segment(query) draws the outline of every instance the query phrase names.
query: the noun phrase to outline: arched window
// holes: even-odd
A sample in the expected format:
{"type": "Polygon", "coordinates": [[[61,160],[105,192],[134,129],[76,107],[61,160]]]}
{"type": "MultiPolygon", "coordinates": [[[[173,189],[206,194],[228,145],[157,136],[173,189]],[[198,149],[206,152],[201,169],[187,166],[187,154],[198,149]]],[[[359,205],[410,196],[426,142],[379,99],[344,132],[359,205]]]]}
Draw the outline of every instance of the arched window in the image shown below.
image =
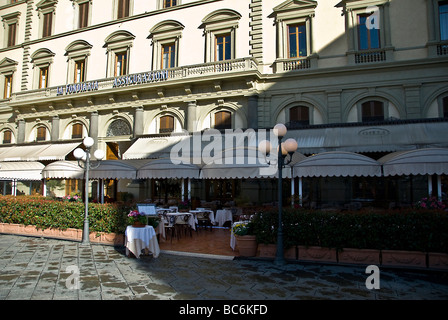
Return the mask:
{"type": "Polygon", "coordinates": [[[291,124],[298,125],[309,125],[310,121],[309,114],[309,108],[304,106],[297,106],[289,109],[289,120],[291,124]]]}
{"type": "Polygon", "coordinates": [[[362,103],[362,122],[381,121],[385,120],[384,119],[384,106],[383,102],[379,101],[369,101],[362,103]]]}
{"type": "Polygon", "coordinates": [[[165,115],[165,116],[160,117],[160,122],[159,133],[170,133],[174,131],[174,117],[169,115],[165,115]]]}
{"type": "Polygon", "coordinates": [[[108,137],[116,136],[129,135],[131,134],[131,128],[126,120],[118,119],[112,122],[109,126],[107,130],[106,135],[108,137]]]}
{"type": "Polygon", "coordinates": [[[227,111],[218,111],[220,112],[216,112],[214,116],[214,128],[217,129],[231,129],[232,127],[232,125],[231,112],[227,111]]]}

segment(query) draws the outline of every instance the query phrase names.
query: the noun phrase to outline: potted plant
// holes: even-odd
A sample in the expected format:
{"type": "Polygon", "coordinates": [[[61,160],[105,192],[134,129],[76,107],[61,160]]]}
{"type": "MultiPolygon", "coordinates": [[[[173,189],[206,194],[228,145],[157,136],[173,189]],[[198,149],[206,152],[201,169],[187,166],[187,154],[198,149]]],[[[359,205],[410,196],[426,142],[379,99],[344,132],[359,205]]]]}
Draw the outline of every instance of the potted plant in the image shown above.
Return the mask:
{"type": "Polygon", "coordinates": [[[257,246],[256,237],[253,232],[253,222],[241,222],[235,224],[232,228],[232,232],[235,236],[238,249],[241,256],[251,257],[256,255],[257,250],[257,246]]]}
{"type": "Polygon", "coordinates": [[[128,215],[128,222],[134,227],[143,227],[145,226],[147,221],[147,217],[142,213],[136,210],[132,210],[128,215]]]}

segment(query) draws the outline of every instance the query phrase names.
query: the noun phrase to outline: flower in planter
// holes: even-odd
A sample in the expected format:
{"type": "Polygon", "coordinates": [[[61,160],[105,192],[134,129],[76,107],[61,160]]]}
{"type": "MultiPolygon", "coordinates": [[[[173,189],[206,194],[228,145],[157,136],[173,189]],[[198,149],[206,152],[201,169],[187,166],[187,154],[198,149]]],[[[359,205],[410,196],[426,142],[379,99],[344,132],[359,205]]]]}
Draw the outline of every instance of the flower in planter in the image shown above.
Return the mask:
{"type": "Polygon", "coordinates": [[[418,202],[417,202],[416,206],[417,208],[428,209],[445,209],[446,207],[446,205],[441,201],[437,201],[439,200],[435,197],[424,197],[418,202]]]}
{"type": "Polygon", "coordinates": [[[249,235],[253,235],[253,223],[251,222],[243,222],[239,223],[236,223],[232,228],[232,232],[236,235],[240,236],[249,235]]]}
{"type": "Polygon", "coordinates": [[[142,213],[141,213],[136,210],[132,210],[128,215],[128,220],[131,225],[136,223],[139,222],[142,224],[146,224],[147,220],[146,216],[142,213]]]}

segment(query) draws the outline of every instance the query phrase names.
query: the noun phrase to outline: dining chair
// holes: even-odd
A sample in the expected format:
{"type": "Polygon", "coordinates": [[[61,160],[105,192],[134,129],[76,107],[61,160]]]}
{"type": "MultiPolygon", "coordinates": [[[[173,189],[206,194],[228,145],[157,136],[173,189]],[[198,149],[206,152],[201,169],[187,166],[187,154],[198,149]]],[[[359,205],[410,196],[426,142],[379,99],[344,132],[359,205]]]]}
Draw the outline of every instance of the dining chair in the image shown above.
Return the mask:
{"type": "Polygon", "coordinates": [[[192,215],[188,214],[184,214],[186,215],[178,215],[175,223],[175,227],[177,228],[178,235],[182,233],[185,233],[186,236],[188,232],[189,234],[190,232],[190,237],[192,237],[192,232],[191,227],[189,221],[192,217],[192,215]]]}
{"type": "Polygon", "coordinates": [[[198,226],[198,230],[200,230],[199,226],[200,227],[202,227],[206,229],[209,225],[210,228],[210,231],[213,231],[213,226],[210,219],[210,212],[206,211],[202,211],[197,214],[197,218],[198,222],[197,224],[198,226]]]}

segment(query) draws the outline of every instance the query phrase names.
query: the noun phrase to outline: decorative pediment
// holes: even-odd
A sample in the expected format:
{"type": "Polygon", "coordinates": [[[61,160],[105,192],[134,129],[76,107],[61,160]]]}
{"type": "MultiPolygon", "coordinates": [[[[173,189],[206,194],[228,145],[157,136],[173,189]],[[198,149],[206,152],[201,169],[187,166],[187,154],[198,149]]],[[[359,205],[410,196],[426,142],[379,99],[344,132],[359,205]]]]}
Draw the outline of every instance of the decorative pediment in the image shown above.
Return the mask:
{"type": "Polygon", "coordinates": [[[49,8],[54,8],[58,2],[58,0],[43,0],[36,4],[37,10],[43,10],[49,8]]]}
{"type": "Polygon", "coordinates": [[[238,20],[243,16],[237,12],[233,10],[229,9],[221,9],[213,12],[207,15],[202,21],[203,25],[210,24],[218,23],[227,22],[231,20],[238,20]]]}
{"type": "Polygon", "coordinates": [[[19,63],[9,58],[4,58],[4,59],[0,61],[0,73],[4,74],[7,73],[11,73],[16,70],[16,67],[18,64],[19,63]]]}
{"type": "Polygon", "coordinates": [[[288,0],[273,8],[274,13],[276,14],[291,11],[310,9],[315,9],[317,5],[317,1],[307,0],[288,0]]]}
{"type": "Polygon", "coordinates": [[[41,48],[34,52],[31,56],[32,61],[37,60],[50,58],[56,55],[55,54],[50,50],[46,48],[41,48]]]}
{"type": "Polygon", "coordinates": [[[92,47],[93,46],[86,41],[84,40],[77,40],[71,43],[65,48],[66,52],[74,52],[84,50],[90,50],[92,47]]]}
{"type": "Polygon", "coordinates": [[[114,43],[119,43],[131,41],[135,39],[135,36],[131,33],[127,31],[123,30],[119,30],[121,31],[117,31],[109,35],[105,40],[105,46],[107,46],[114,43]]]}
{"type": "Polygon", "coordinates": [[[180,36],[181,33],[185,26],[179,22],[174,20],[167,20],[161,22],[157,24],[152,28],[150,30],[150,34],[147,38],[152,38],[162,34],[168,34],[171,36],[180,36]]]}

